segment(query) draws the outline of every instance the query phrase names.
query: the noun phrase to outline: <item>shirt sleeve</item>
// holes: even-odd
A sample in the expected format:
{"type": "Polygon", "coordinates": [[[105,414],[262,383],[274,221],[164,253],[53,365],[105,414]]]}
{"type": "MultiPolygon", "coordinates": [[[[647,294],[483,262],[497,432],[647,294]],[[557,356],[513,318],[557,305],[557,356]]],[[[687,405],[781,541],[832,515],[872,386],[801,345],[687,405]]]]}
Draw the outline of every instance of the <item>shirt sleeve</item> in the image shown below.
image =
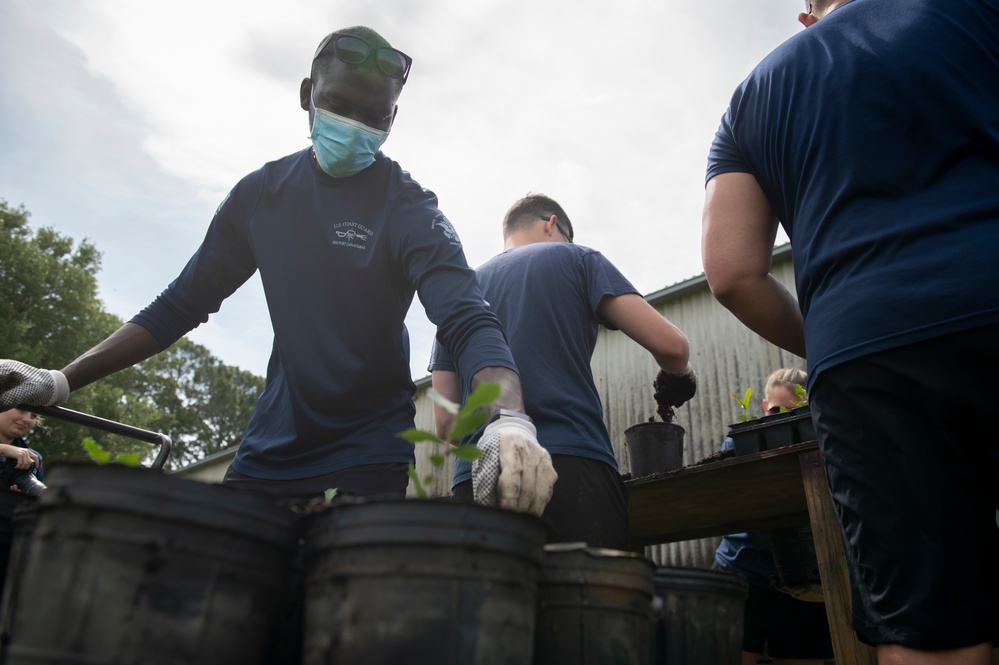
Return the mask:
{"type": "Polygon", "coordinates": [[[750,173],[751,171],[739,147],[735,133],[735,117],[742,93],[741,87],[733,97],[731,104],[722,118],[709,152],[705,184],[717,175],[731,172],[750,173]]]}
{"type": "Polygon", "coordinates": [[[247,222],[259,188],[252,181],[252,175],[240,182],[219,206],[202,243],[180,274],[154,301],[129,321],[147,329],[164,349],[201,324],[207,322],[210,315],[219,311],[222,302],[245,282],[256,271],[256,262],[246,232],[247,222]]]}
{"type": "Polygon", "coordinates": [[[444,347],[435,339],[433,343],[429,364],[427,368],[429,372],[438,371],[444,371],[457,372],[456,367],[450,355],[445,347],[444,347]]]}
{"type": "Polygon", "coordinates": [[[421,189],[418,193],[412,192],[401,198],[393,213],[400,218],[395,228],[401,229],[400,239],[402,262],[407,277],[415,287],[429,320],[437,326],[436,340],[448,353],[453,364],[458,370],[460,385],[466,390],[470,389],[472,375],[487,367],[505,367],[517,372],[514,361],[499,321],[485,301],[474,272],[467,264],[460,240],[452,224],[437,207],[437,199],[429,190],[421,189]]]}
{"type": "Polygon", "coordinates": [[[599,323],[610,330],[618,330],[615,326],[601,317],[599,313],[599,306],[603,298],[609,296],[618,296],[631,293],[639,293],[626,277],[604,256],[598,251],[592,250],[583,257],[582,262],[589,300],[589,304],[594,316],[599,323]]]}

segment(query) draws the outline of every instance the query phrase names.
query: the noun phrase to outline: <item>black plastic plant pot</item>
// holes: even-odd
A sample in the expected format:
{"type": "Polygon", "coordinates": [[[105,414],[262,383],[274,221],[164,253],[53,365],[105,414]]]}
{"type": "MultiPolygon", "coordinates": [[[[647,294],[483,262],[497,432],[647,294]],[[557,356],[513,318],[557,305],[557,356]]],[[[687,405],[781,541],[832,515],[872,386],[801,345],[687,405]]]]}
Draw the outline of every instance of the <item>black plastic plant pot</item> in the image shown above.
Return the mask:
{"type": "Polygon", "coordinates": [[[625,443],[628,448],[632,478],[637,478],[682,468],[682,463],[684,428],[674,423],[658,422],[643,422],[625,429],[625,443]]]}
{"type": "Polygon", "coordinates": [[[304,545],[305,605],[303,665],[326,665],[330,663],[529,663],[534,642],[538,577],[544,557],[546,523],[533,515],[460,502],[409,499],[405,500],[362,500],[341,504],[308,517],[304,545]]]}
{"type": "Polygon", "coordinates": [[[39,499],[37,517],[15,586],[8,575],[7,600],[17,602],[4,608],[4,663],[143,663],[147,665],[209,665],[217,663],[260,664],[269,633],[281,603],[285,577],[297,540],[296,515],[263,494],[179,478],[158,470],[63,462],[50,469],[48,488],[39,499]]]}
{"type": "Polygon", "coordinates": [[[733,440],[734,448],[737,456],[778,448],[807,441],[815,440],[815,430],[811,419],[810,408],[806,405],[789,411],[731,425],[729,435],[733,440]]]}

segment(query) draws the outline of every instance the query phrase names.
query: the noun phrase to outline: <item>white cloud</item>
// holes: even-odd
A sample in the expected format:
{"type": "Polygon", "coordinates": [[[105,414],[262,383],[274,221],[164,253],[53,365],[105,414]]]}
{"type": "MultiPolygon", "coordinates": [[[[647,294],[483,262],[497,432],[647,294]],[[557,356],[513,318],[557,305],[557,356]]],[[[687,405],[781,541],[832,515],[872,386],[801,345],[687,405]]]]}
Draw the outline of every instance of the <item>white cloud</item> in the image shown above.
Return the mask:
{"type": "MultiPolygon", "coordinates": [[[[414,58],[412,76],[401,98],[398,119],[384,150],[439,196],[442,208],[458,229],[471,265],[480,264],[500,248],[499,222],[510,202],[532,190],[558,198],[574,222],[578,242],[600,249],[645,293],[700,273],[699,230],[706,152],[732,89],[763,55],[796,31],[797,0],[767,0],[571,2],[567,0],[446,0],[312,3],[305,0],[178,0],[168,4],[113,0],[67,3],[54,0],[7,0],[0,9],[0,127],[0,197],[28,207],[36,224],[51,225],[78,240],[88,236],[105,254],[100,288],[110,310],[128,319],[172,279],[195,248],[218,202],[239,177],[268,161],[308,145],[306,115],[298,106],[298,88],[320,39],[334,27],[369,24],[414,58]]],[[[262,374],[270,346],[270,328],[259,287],[254,281],[193,337],[225,360],[262,374]]],[[[422,376],[433,332],[418,311],[411,314],[414,376],[422,376]]]]}

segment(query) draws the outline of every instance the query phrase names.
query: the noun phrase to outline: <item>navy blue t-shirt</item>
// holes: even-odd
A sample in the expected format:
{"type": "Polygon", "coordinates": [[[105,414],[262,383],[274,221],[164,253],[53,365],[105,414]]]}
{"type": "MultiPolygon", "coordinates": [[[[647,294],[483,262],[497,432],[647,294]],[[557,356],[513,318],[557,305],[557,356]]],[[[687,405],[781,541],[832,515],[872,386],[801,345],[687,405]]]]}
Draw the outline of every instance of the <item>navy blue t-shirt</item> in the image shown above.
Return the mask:
{"type": "MultiPolygon", "coordinates": [[[[628,280],[599,252],[582,246],[558,242],[543,242],[507,250],[491,259],[476,270],[485,297],[501,322],[520,372],[526,411],[536,425],[538,442],[551,453],[584,457],[602,461],[617,469],[617,463],[603,417],[601,402],[593,378],[590,364],[600,324],[614,329],[599,317],[597,310],[603,297],[637,292],[628,280]]],[[[461,359],[456,364],[440,343],[435,343],[428,369],[450,371],[461,367],[461,359]]],[[[457,461],[453,480],[455,484],[470,479],[470,463],[457,461]]]]}
{"type": "Polygon", "coordinates": [[[804,316],[810,387],[824,368],[879,351],[999,321],[999,261],[995,260],[999,243],[999,2],[995,0],[853,0],[784,43],[768,56],[735,91],[709,154],[707,179],[729,171],[753,174],[791,240],[799,305],[804,316]]]}
{"type": "Polygon", "coordinates": [[[414,458],[413,446],[395,436],[413,425],[415,388],[409,371],[409,339],[403,320],[417,292],[431,321],[438,325],[438,336],[460,359],[468,377],[486,366],[515,367],[498,322],[486,306],[453,227],[437,207],[437,198],[381,152],[372,166],[349,178],[332,178],[320,170],[307,149],[270,163],[241,180],[219,207],[202,244],[175,282],[131,321],[148,329],[164,349],[218,310],[223,300],[259,269],[275,337],[264,388],[232,465],[237,472],[256,478],[284,480],[316,476],[364,464],[409,462],[414,458]]]}

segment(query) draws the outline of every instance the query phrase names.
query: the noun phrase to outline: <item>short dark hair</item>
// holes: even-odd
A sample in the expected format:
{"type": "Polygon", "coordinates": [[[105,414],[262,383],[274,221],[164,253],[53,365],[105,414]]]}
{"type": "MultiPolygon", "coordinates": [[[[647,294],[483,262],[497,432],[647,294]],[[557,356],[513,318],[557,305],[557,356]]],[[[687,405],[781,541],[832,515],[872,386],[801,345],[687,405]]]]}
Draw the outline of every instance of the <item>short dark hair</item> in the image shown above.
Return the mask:
{"type": "MultiPolygon", "coordinates": [[[[350,35],[364,40],[373,50],[385,47],[394,48],[387,40],[372,28],[365,26],[352,26],[337,30],[329,34],[320,41],[320,46],[327,44],[321,51],[317,50],[311,66],[310,78],[315,79],[318,73],[325,74],[329,71],[336,60],[333,49],[328,42],[335,35],[350,35]]],[[[377,68],[372,59],[363,65],[377,68]]],[[[400,89],[404,83],[397,79],[400,89]]]]}
{"type": "Polygon", "coordinates": [[[553,199],[543,194],[531,193],[514,203],[506,213],[503,220],[503,235],[505,239],[516,231],[529,226],[542,218],[547,218],[554,214],[567,229],[570,237],[574,235],[572,224],[562,207],[553,199]]]}

